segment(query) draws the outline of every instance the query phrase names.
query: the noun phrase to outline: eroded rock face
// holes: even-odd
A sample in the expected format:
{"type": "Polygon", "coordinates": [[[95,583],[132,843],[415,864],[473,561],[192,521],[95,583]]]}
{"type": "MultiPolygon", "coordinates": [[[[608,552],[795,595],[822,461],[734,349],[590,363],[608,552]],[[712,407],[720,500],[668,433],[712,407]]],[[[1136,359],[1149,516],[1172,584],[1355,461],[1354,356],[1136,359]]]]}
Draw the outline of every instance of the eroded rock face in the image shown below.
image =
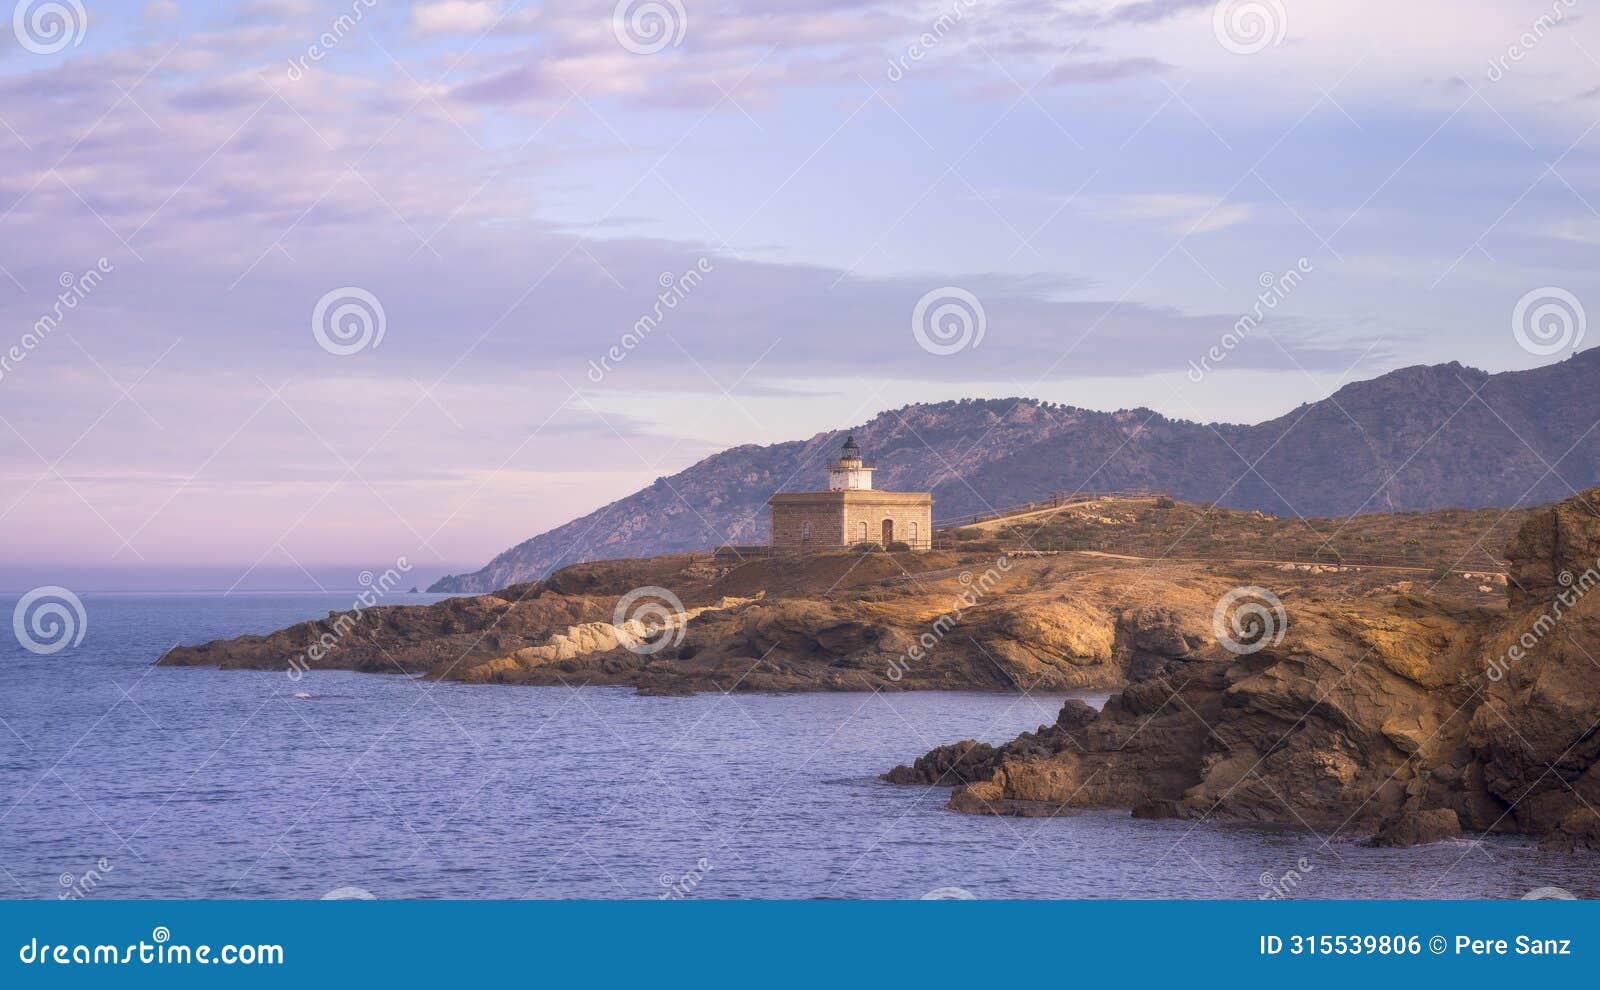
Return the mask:
{"type": "MultiPolygon", "coordinates": [[[[1600,683],[1600,592],[1600,502],[1599,488],[1535,514],[1510,547],[1509,607],[1428,594],[1425,581],[1375,587],[1364,596],[1333,594],[1324,586],[1290,588],[1282,596],[1289,622],[1283,639],[1252,654],[1236,655],[1178,632],[1188,651],[1176,669],[1130,685],[1089,722],[970,754],[957,767],[970,780],[953,791],[950,807],[976,813],[1054,813],[1065,807],[1125,807],[1140,815],[1276,822],[1316,828],[1326,839],[1373,833],[1380,844],[1409,845],[1471,833],[1518,832],[1542,835],[1557,847],[1600,849],[1600,683]]],[[[928,772],[952,761],[947,754],[927,764],[928,772]]],[[[912,775],[931,783],[920,760],[912,775]]],[[[1178,639],[1164,639],[1164,649],[1174,653],[1178,639]]]]}
{"type": "Polygon", "coordinates": [[[1508,596],[1511,611],[1548,607],[1572,582],[1562,580],[1562,574],[1574,578],[1594,569],[1600,557],[1600,511],[1595,496],[1600,489],[1593,489],[1586,493],[1541,510],[1524,525],[1507,551],[1510,565],[1508,596]]]}
{"type": "MultiPolygon", "coordinates": [[[[1224,573],[1197,563],[1165,563],[1154,571],[1143,561],[1070,554],[1011,560],[988,553],[840,554],[735,560],[693,555],[575,565],[543,582],[426,606],[382,607],[334,615],[272,634],[174,649],[159,662],[312,671],[324,669],[400,672],[475,683],[631,685],[649,694],[679,694],[702,690],[760,691],[954,689],[1017,690],[1108,689],[1180,672],[1203,656],[1215,601],[1236,584],[1266,580],[1256,572],[1224,573]],[[640,588],[664,588],[676,599],[675,612],[645,649],[633,649],[613,624],[628,595],[640,588]]],[[[1282,586],[1315,588],[1338,599],[1365,595],[1380,578],[1352,573],[1285,577],[1282,586]]]]}
{"type": "Polygon", "coordinates": [[[1130,685],[1093,721],[1070,734],[1070,742],[1044,758],[1002,762],[988,780],[966,787],[952,798],[952,808],[977,811],[1026,811],[1028,803],[1131,808],[1140,814],[1302,824],[1321,829],[1372,827],[1407,806],[1409,788],[1418,781],[1416,759],[1460,743],[1466,725],[1443,726],[1437,709],[1444,695],[1467,697],[1467,691],[1450,686],[1454,674],[1464,669],[1493,613],[1486,609],[1457,610],[1453,621],[1414,615],[1414,601],[1386,601],[1386,623],[1408,623],[1413,636],[1431,638],[1439,647],[1425,668],[1412,655],[1390,663],[1370,646],[1369,621],[1317,596],[1288,599],[1289,631],[1282,644],[1239,657],[1217,648],[1173,674],[1130,685]]]}
{"type": "Polygon", "coordinates": [[[1504,824],[1521,831],[1558,836],[1558,842],[1597,849],[1594,808],[1600,804],[1600,602],[1600,488],[1543,511],[1524,527],[1511,549],[1513,569],[1506,620],[1492,638],[1482,659],[1486,675],[1482,700],[1470,718],[1473,752],[1481,762],[1484,787],[1506,807],[1504,824]]]}

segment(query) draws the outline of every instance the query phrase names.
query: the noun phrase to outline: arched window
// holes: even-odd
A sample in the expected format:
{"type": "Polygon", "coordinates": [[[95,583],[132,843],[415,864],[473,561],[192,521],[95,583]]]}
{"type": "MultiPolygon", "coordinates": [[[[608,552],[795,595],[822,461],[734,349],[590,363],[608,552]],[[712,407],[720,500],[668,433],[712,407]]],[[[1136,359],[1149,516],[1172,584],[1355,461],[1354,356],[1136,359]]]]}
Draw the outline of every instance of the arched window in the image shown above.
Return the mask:
{"type": "Polygon", "coordinates": [[[863,543],[867,541],[868,535],[868,525],[864,520],[858,524],[857,531],[857,541],[863,543]]]}
{"type": "Polygon", "coordinates": [[[918,536],[919,532],[917,522],[913,521],[908,524],[909,544],[915,549],[918,544],[918,536]]]}
{"type": "Polygon", "coordinates": [[[809,520],[802,523],[801,538],[802,543],[808,543],[812,535],[812,524],[809,520]]]}

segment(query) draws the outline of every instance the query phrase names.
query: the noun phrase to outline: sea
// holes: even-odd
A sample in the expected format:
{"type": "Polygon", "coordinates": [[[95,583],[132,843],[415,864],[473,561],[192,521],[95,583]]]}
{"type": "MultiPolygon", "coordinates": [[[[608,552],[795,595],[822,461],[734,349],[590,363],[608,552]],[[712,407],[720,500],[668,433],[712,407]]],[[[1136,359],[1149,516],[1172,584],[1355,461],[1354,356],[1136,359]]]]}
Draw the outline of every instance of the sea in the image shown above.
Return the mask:
{"type": "MultiPolygon", "coordinates": [[[[614,687],[471,686],[404,676],[325,671],[233,671],[152,665],[172,645],[263,632],[351,606],[347,593],[85,593],[64,637],[41,645],[26,623],[0,635],[0,896],[22,899],[310,899],[352,897],[387,899],[1448,898],[1594,897],[1600,890],[1600,857],[1543,852],[1527,839],[1498,838],[1396,850],[1359,846],[1358,836],[1208,822],[1135,820],[1126,811],[1085,811],[1038,818],[968,816],[947,811],[948,788],[887,785],[878,775],[940,744],[968,738],[997,744],[1052,720],[1066,695],[951,692],[754,694],[641,697],[614,687]]],[[[386,604],[435,601],[439,596],[390,594],[386,604]]],[[[15,615],[20,595],[0,596],[0,617],[15,615]]]]}

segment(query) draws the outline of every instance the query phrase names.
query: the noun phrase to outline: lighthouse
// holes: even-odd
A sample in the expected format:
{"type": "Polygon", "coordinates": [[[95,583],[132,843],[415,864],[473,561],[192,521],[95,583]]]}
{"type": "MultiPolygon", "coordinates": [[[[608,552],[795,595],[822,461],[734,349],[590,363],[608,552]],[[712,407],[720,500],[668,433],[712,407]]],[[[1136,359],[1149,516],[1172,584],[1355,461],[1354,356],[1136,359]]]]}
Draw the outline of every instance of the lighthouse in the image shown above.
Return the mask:
{"type": "Polygon", "coordinates": [[[768,500],[771,513],[771,545],[775,548],[818,551],[874,545],[887,549],[922,551],[932,548],[931,493],[881,491],[873,488],[874,468],[865,462],[861,447],[850,434],[827,469],[828,489],[821,491],[775,494],[768,500]]]}
{"type": "Polygon", "coordinates": [[[871,490],[873,468],[864,464],[860,448],[852,435],[848,436],[840,452],[839,458],[830,466],[828,473],[830,490],[871,490]]]}

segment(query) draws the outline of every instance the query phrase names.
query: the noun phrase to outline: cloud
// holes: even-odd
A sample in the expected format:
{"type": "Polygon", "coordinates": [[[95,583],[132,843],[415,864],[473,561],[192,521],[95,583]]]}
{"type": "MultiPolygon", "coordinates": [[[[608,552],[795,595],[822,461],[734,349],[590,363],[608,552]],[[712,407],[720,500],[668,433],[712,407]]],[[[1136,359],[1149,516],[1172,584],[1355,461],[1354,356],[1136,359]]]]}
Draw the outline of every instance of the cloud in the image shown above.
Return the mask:
{"type": "Polygon", "coordinates": [[[1104,82],[1157,74],[1168,71],[1174,67],[1159,60],[1150,58],[1130,58],[1111,61],[1085,62],[1064,64],[1052,70],[1044,79],[1048,85],[1067,85],[1104,82]]]}
{"type": "Polygon", "coordinates": [[[1252,218],[1252,207],[1246,203],[1231,203],[1204,196],[1184,194],[1137,194],[1113,198],[1095,208],[1098,215],[1105,218],[1131,217],[1140,219],[1162,221],[1165,231],[1175,235],[1201,234],[1219,231],[1244,223],[1252,218]]]}
{"type": "Polygon", "coordinates": [[[1108,15],[1107,20],[1114,22],[1133,23],[1152,23],[1165,20],[1185,14],[1195,10],[1212,8],[1219,0],[1137,0],[1137,2],[1123,4],[1117,7],[1108,15]]]}
{"type": "Polygon", "coordinates": [[[150,0],[142,9],[140,13],[141,19],[149,21],[169,20],[179,18],[182,13],[180,6],[173,0],[150,0]]]}
{"type": "MultiPolygon", "coordinates": [[[[280,22],[299,19],[316,12],[317,8],[313,0],[243,0],[235,10],[236,23],[245,24],[263,21],[275,21],[280,22]]],[[[363,0],[356,0],[361,4],[363,0]]]]}
{"type": "MultiPolygon", "coordinates": [[[[1529,100],[1580,88],[1568,42],[1544,44],[1485,96],[1504,121],[1442,85],[1420,90],[1416,78],[1457,78],[1477,55],[1501,52],[1525,25],[1487,1],[1422,10],[1294,4],[1285,47],[1245,58],[1222,51],[1204,17],[1184,4],[983,3],[892,88],[883,71],[946,7],[856,1],[692,4],[682,46],[641,57],[617,42],[609,2],[530,7],[456,0],[376,12],[325,45],[332,14],[299,0],[252,0],[173,43],[110,37],[55,58],[0,47],[0,327],[29,328],[56,304],[60,276],[108,259],[115,269],[0,386],[0,412],[28,441],[0,427],[0,475],[20,494],[53,462],[112,524],[145,550],[212,531],[249,560],[309,512],[282,544],[298,555],[348,540],[369,550],[414,537],[384,503],[427,537],[439,527],[472,557],[541,528],[682,464],[642,464],[624,444],[668,420],[595,424],[568,402],[573,385],[614,409],[622,396],[663,395],[711,423],[689,438],[750,439],[722,389],[762,408],[770,440],[812,431],[814,414],[887,391],[906,397],[1097,380],[1129,392],[1153,374],[1178,372],[1223,336],[1254,298],[1259,259],[1317,252],[1301,224],[1250,223],[1278,210],[1219,194],[1264,149],[1263,172],[1350,262],[1326,267],[1229,360],[1231,369],[1344,371],[1382,329],[1425,326],[1454,359],[1483,311],[1481,293],[1420,292],[1513,202],[1496,238],[1531,229],[1585,245],[1600,239],[1552,181],[1522,199],[1531,177],[1508,122],[1553,161],[1581,130],[1529,124],[1529,100]],[[386,309],[383,346],[339,357],[318,346],[310,321],[319,298],[346,285],[372,292],[386,309]],[[911,318],[923,296],[950,285],[971,293],[984,308],[982,345],[940,356],[919,345],[911,318]],[[1240,151],[1187,146],[1194,122],[1167,82],[1240,151]],[[661,276],[687,273],[704,257],[712,267],[683,299],[661,303],[661,276]],[[1349,319],[1359,288],[1406,283],[1349,319]],[[1384,25],[1383,52],[1341,77],[1371,44],[1371,24],[1384,25]],[[1176,237],[1221,232],[1187,257],[1170,250],[1176,237]],[[999,108],[962,99],[997,83],[1005,90],[999,108]],[[624,356],[595,384],[587,373],[615,347],[624,356]]],[[[48,560],[56,545],[110,537],[108,525],[51,475],[0,526],[0,542],[48,560]]],[[[1576,184],[1593,163],[1581,145],[1561,165],[1576,184]]],[[[1497,257],[1515,258],[1519,244],[1489,243],[1497,257]]]]}
{"type": "Polygon", "coordinates": [[[500,4],[491,0],[436,0],[436,2],[421,2],[412,6],[410,23],[413,31],[422,36],[431,36],[457,34],[479,34],[498,25],[505,15],[500,4]]]}
{"type": "Polygon", "coordinates": [[[1556,240],[1585,245],[1600,245],[1600,221],[1595,218],[1572,216],[1555,222],[1538,231],[1539,235],[1556,240]]]}

